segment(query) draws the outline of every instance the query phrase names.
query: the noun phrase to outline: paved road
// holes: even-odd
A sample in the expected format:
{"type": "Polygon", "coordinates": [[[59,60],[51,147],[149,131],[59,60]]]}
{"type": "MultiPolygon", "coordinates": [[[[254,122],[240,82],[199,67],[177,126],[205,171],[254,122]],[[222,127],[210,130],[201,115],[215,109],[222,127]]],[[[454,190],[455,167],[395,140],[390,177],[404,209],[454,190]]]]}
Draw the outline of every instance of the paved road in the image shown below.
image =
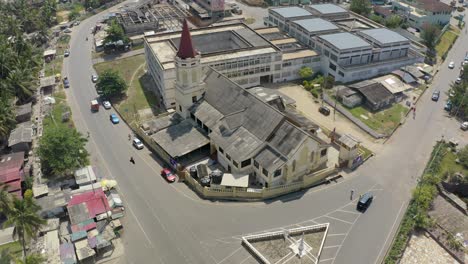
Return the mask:
{"type": "MultiPolygon", "coordinates": [[[[444,116],[442,99],[436,103],[430,101],[431,88],[418,105],[416,120],[409,119],[387,144],[384,151],[361,167],[345,181],[332,185],[289,195],[263,203],[229,203],[205,201],[200,199],[182,183],[169,185],[159,176],[160,164],[147,150],[137,151],[132,147],[127,137],[130,131],[124,124],[112,125],[109,121],[111,110],[94,113],[89,112],[89,102],[97,96],[90,80],[92,72],[91,43],[85,41],[85,36],[90,33],[91,26],[99,19],[99,15],[87,19],[73,29],[71,44],[71,56],[64,61],[64,75],[70,76],[71,88],[66,91],[76,125],[83,133],[90,132],[91,138],[89,145],[93,161],[99,168],[102,176],[115,178],[119,183],[119,187],[127,207],[124,240],[127,253],[121,263],[256,263],[240,245],[240,235],[289,226],[296,226],[327,222],[331,224],[320,263],[374,263],[382,258],[403,212],[416,178],[421,172],[435,142],[443,133],[448,137],[456,136],[466,141],[466,136],[459,131],[457,122],[444,116]],[[375,202],[365,214],[357,214],[354,209],[355,201],[349,201],[349,192],[353,188],[358,194],[372,189],[376,197],[375,202]],[[135,157],[136,165],[129,163],[129,156],[135,157]]],[[[448,70],[444,64],[433,86],[443,91],[447,90],[449,81],[456,78],[457,70],[448,70]]],[[[459,62],[465,53],[461,43],[467,43],[467,35],[460,38],[449,56],[459,62]]]]}

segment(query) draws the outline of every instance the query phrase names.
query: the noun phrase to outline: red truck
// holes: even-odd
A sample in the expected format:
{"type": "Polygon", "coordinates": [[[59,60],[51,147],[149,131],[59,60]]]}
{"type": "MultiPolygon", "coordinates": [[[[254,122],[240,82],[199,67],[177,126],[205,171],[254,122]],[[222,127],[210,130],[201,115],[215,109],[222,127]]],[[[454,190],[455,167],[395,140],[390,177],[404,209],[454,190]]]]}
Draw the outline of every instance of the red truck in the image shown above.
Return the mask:
{"type": "Polygon", "coordinates": [[[99,110],[99,104],[97,100],[92,100],[91,103],[91,111],[94,112],[98,112],[99,110]]]}

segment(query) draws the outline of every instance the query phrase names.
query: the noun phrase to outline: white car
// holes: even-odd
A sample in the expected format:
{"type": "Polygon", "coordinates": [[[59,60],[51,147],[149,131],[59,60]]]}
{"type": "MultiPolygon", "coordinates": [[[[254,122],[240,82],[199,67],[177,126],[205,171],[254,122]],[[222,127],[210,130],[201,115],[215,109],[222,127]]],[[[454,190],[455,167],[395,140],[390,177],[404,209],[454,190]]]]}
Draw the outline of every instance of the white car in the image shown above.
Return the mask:
{"type": "Polygon", "coordinates": [[[103,103],[103,107],[106,109],[111,109],[111,103],[108,101],[104,101],[103,103]]]}
{"type": "Polygon", "coordinates": [[[92,82],[95,83],[98,81],[98,76],[93,74],[91,77],[92,82]]]}
{"type": "Polygon", "coordinates": [[[465,131],[468,130],[468,121],[466,121],[462,123],[460,127],[461,129],[465,131]]]}
{"type": "Polygon", "coordinates": [[[458,77],[455,82],[456,84],[460,84],[462,80],[460,77],[458,77]]]}
{"type": "Polygon", "coordinates": [[[144,145],[143,144],[138,138],[134,138],[132,143],[135,148],[138,149],[143,149],[144,145]]]}
{"type": "Polygon", "coordinates": [[[452,61],[451,61],[448,66],[448,68],[453,69],[454,69],[455,65],[456,64],[452,61]]]}

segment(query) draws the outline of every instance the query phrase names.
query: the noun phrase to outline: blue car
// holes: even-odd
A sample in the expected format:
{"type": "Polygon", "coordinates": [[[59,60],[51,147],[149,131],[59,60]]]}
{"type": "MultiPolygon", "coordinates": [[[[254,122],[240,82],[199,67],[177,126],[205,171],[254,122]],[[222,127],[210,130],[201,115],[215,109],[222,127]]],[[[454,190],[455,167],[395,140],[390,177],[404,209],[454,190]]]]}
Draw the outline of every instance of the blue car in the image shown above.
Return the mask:
{"type": "Polygon", "coordinates": [[[66,76],[63,80],[64,88],[69,88],[70,86],[70,85],[69,81],[67,77],[66,76]]]}
{"type": "Polygon", "coordinates": [[[117,124],[119,123],[119,119],[117,115],[115,114],[111,114],[110,117],[110,119],[113,124],[117,124]]]}

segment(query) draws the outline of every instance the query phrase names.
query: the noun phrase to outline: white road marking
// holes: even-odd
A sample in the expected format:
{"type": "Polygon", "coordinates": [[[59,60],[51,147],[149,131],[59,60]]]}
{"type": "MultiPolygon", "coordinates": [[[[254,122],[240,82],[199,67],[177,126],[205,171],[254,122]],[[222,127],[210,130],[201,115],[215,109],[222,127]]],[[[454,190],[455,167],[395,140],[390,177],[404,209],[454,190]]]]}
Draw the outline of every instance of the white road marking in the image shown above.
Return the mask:
{"type": "Polygon", "coordinates": [[[349,211],[340,209],[341,210],[337,210],[337,212],[342,212],[358,215],[362,214],[361,213],[349,211]]]}
{"type": "Polygon", "coordinates": [[[393,232],[395,226],[397,222],[403,208],[406,203],[403,203],[400,208],[396,218],[395,217],[394,223],[393,223],[390,231],[387,236],[383,245],[377,257],[377,258],[374,263],[378,263],[378,261],[380,258],[380,256],[386,245],[390,237],[393,232]]]}
{"type": "Polygon", "coordinates": [[[231,253],[223,259],[217,263],[219,264],[223,262],[228,259],[235,254],[241,249],[243,248],[242,246],[238,248],[231,253]]]}
{"type": "Polygon", "coordinates": [[[239,264],[241,264],[248,260],[248,259],[252,257],[251,255],[248,255],[245,259],[240,262],[239,264]]]}
{"type": "Polygon", "coordinates": [[[332,246],[328,246],[321,248],[323,249],[334,248],[342,246],[340,245],[334,245],[332,246]]]}
{"type": "Polygon", "coordinates": [[[327,215],[325,215],[325,217],[339,221],[352,225],[353,223],[348,221],[337,218],[327,215]]]}
{"type": "Polygon", "coordinates": [[[336,258],[327,258],[329,259],[324,259],[319,261],[319,263],[333,260],[336,258]]]}
{"type": "Polygon", "coordinates": [[[347,234],[345,233],[341,233],[339,234],[327,234],[327,237],[336,236],[344,236],[347,234]]]}

